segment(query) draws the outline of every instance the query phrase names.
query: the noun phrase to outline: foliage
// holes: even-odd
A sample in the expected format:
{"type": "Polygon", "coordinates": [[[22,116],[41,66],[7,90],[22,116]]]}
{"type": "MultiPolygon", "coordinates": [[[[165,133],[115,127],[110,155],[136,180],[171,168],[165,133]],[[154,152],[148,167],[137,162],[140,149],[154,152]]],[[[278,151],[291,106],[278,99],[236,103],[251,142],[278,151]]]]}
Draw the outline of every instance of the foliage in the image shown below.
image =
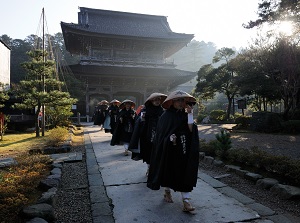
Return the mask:
{"type": "Polygon", "coordinates": [[[48,156],[40,155],[35,155],[21,154],[16,157],[17,165],[4,169],[0,170],[0,211],[0,222],[18,222],[18,215],[23,207],[33,203],[36,195],[42,193],[37,190],[40,181],[48,174],[49,174],[50,168],[49,164],[50,160],[48,156]]]}
{"type": "Polygon", "coordinates": [[[6,85],[0,82],[0,108],[4,107],[6,105],[2,104],[2,103],[9,99],[8,90],[7,91],[8,87],[8,84],[6,85]]]}
{"type": "Polygon", "coordinates": [[[221,129],[219,134],[216,134],[216,137],[217,141],[215,145],[216,145],[216,155],[223,159],[225,159],[226,158],[228,154],[228,150],[230,150],[232,146],[231,147],[232,142],[230,138],[230,134],[227,130],[223,129],[221,129]]]}
{"type": "Polygon", "coordinates": [[[201,123],[204,118],[208,116],[204,114],[202,114],[200,113],[197,117],[197,123],[201,123]]]}
{"type": "Polygon", "coordinates": [[[51,146],[57,146],[68,138],[68,129],[63,127],[55,127],[49,131],[48,141],[48,145],[51,146]]]}
{"type": "MultiPolygon", "coordinates": [[[[73,56],[68,52],[66,50],[65,45],[63,39],[62,33],[57,33],[53,36],[46,34],[46,38],[50,41],[45,41],[45,46],[48,51],[54,52],[57,70],[59,78],[65,82],[64,86],[73,98],[79,98],[83,97],[84,88],[84,84],[80,80],[76,79],[74,75],[70,70],[67,64],[76,64],[79,60],[79,56],[73,56]]],[[[28,61],[28,57],[27,53],[33,49],[38,47],[42,42],[41,38],[36,35],[31,35],[27,36],[25,40],[17,39],[13,39],[6,35],[0,36],[0,37],[11,49],[11,84],[17,84],[26,77],[26,72],[21,65],[25,62],[28,61]]],[[[49,58],[53,60],[53,58],[49,58]]]]}
{"type": "Polygon", "coordinates": [[[262,24],[267,23],[273,24],[277,21],[292,21],[296,23],[299,23],[299,2],[294,0],[265,0],[258,4],[258,17],[255,21],[251,21],[246,24],[242,25],[246,28],[251,28],[262,25],[262,24]]]}
{"type": "Polygon", "coordinates": [[[45,110],[46,116],[46,120],[48,127],[52,128],[60,126],[69,126],[70,122],[68,119],[69,117],[73,115],[73,114],[69,108],[65,106],[55,106],[53,107],[46,107],[46,112],[45,110]]]}
{"type": "Polygon", "coordinates": [[[204,141],[200,141],[200,150],[198,151],[203,152],[206,154],[204,155],[211,156],[216,156],[216,146],[217,140],[212,140],[207,143],[204,141]]]}
{"type": "Polygon", "coordinates": [[[246,129],[248,128],[250,124],[251,116],[247,116],[239,115],[239,116],[235,118],[235,122],[239,128],[243,128],[246,129]]]}
{"type": "Polygon", "coordinates": [[[212,111],[211,111],[209,115],[210,119],[210,121],[215,123],[217,122],[221,122],[226,120],[226,112],[222,110],[214,110],[212,111]]]}
{"type": "Polygon", "coordinates": [[[226,117],[228,120],[231,112],[233,99],[238,91],[238,87],[235,83],[236,76],[233,69],[231,68],[230,61],[235,55],[235,51],[229,48],[220,48],[216,53],[213,59],[213,63],[217,63],[222,61],[226,62],[215,68],[210,64],[202,66],[198,72],[198,79],[197,77],[198,82],[195,89],[195,93],[199,95],[202,99],[209,99],[214,97],[216,92],[222,93],[226,96],[228,103],[226,117]]]}
{"type": "Polygon", "coordinates": [[[228,159],[234,162],[238,162],[246,164],[276,174],[283,179],[292,184],[296,186],[300,186],[300,161],[289,158],[285,156],[279,156],[273,155],[261,150],[256,147],[254,147],[248,150],[240,148],[241,149],[230,149],[228,152],[228,159]]]}
{"type": "Polygon", "coordinates": [[[42,106],[49,107],[58,108],[67,108],[71,111],[71,105],[77,101],[75,99],[71,98],[68,92],[63,92],[59,90],[64,83],[56,79],[54,73],[54,62],[50,60],[45,61],[45,57],[47,54],[47,52],[40,50],[29,51],[28,55],[30,56],[31,60],[22,64],[28,73],[25,80],[20,81],[19,88],[17,88],[15,92],[17,97],[22,99],[22,103],[15,103],[14,107],[21,109],[36,109],[35,119],[36,121],[36,136],[39,136],[39,132],[40,130],[37,122],[38,118],[39,112],[42,111],[42,106]]]}

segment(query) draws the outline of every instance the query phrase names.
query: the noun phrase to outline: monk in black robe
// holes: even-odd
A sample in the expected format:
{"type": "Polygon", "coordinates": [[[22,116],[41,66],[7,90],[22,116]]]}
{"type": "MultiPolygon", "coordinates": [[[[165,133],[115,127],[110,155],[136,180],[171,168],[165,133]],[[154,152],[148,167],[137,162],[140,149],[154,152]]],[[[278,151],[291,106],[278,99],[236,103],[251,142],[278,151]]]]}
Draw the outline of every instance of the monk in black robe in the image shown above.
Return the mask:
{"type": "Polygon", "coordinates": [[[110,102],[110,105],[108,109],[108,113],[110,117],[110,123],[111,131],[110,129],[111,134],[113,134],[117,124],[117,119],[119,112],[119,105],[122,103],[116,99],[115,99],[110,102]]]}
{"type": "Polygon", "coordinates": [[[162,105],[166,110],[161,116],[158,121],[155,138],[154,138],[147,184],[148,187],[153,190],[158,190],[162,187],[165,187],[165,192],[164,197],[165,201],[170,203],[173,202],[170,189],[181,192],[183,201],[183,211],[189,212],[196,209],[190,204],[190,193],[196,185],[197,179],[199,160],[199,139],[197,127],[193,120],[192,106],[197,102],[194,97],[183,91],[175,91],[170,94],[163,103],[162,105]]]}
{"type": "Polygon", "coordinates": [[[135,104],[134,102],[128,99],[125,99],[120,105],[120,111],[118,115],[116,129],[115,127],[114,133],[112,137],[110,145],[112,146],[117,145],[124,145],[125,152],[124,153],[125,156],[129,155],[128,148],[131,138],[133,131],[135,119],[135,115],[136,115],[134,110],[135,104]]]}
{"type": "Polygon", "coordinates": [[[132,159],[137,160],[142,159],[147,165],[148,169],[145,176],[148,176],[152,149],[154,136],[155,136],[157,123],[159,118],[162,114],[164,110],[161,105],[165,99],[166,99],[167,95],[160,93],[155,92],[150,95],[146,100],[144,104],[145,106],[141,112],[141,116],[139,118],[136,122],[133,135],[129,146],[129,150],[134,151],[132,154],[132,159]]]}

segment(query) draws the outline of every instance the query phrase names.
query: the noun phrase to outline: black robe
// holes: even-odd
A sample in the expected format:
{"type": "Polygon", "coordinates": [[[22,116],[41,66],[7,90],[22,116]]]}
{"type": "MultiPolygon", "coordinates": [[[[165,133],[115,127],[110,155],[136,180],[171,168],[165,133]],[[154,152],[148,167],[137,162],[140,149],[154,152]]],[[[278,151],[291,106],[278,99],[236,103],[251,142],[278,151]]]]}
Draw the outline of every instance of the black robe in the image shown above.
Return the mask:
{"type": "Polygon", "coordinates": [[[140,117],[135,124],[134,132],[131,139],[129,147],[129,150],[138,148],[138,144],[140,144],[140,155],[142,158],[145,163],[150,164],[150,161],[153,143],[154,135],[155,137],[157,123],[159,118],[162,114],[164,110],[161,106],[155,106],[151,104],[148,104],[143,110],[144,113],[145,111],[145,119],[143,122],[140,117]]]}
{"type": "Polygon", "coordinates": [[[105,105],[98,105],[95,109],[94,116],[93,114],[94,125],[103,125],[104,121],[105,121],[105,117],[108,111],[107,112],[107,107],[109,106],[105,105]]]}
{"type": "Polygon", "coordinates": [[[129,143],[133,132],[135,117],[135,111],[131,109],[127,110],[124,107],[119,113],[117,120],[117,124],[112,137],[110,145],[112,146],[117,145],[121,145],[124,143],[129,143]],[[122,121],[120,121],[120,118],[122,118],[122,121]]]}
{"type": "Polygon", "coordinates": [[[166,110],[159,119],[158,121],[156,134],[153,143],[153,147],[151,157],[149,173],[147,183],[147,187],[153,190],[158,190],[162,187],[169,187],[175,191],[186,192],[190,192],[196,186],[197,180],[199,161],[199,139],[197,126],[193,124],[192,132],[190,132],[187,122],[187,112],[176,110],[172,105],[170,109],[166,110]],[[177,138],[175,146],[170,140],[170,135],[175,134],[177,138]]]}
{"type": "Polygon", "coordinates": [[[116,105],[110,105],[108,109],[108,112],[110,116],[111,120],[110,119],[110,123],[111,131],[110,129],[111,134],[113,134],[117,124],[117,119],[119,112],[119,107],[116,105]]]}

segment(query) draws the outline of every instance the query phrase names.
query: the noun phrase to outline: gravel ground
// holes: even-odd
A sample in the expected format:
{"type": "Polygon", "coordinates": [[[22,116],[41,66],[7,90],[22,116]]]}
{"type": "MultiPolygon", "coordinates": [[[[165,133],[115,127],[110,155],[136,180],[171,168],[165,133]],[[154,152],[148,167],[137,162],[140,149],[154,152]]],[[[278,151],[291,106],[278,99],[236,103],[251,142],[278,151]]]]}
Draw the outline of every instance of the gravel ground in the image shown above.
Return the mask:
{"type": "Polygon", "coordinates": [[[83,160],[80,162],[64,163],[62,170],[61,184],[58,190],[57,195],[57,200],[54,209],[57,219],[54,223],[92,223],[91,207],[89,191],[86,165],[85,156],[85,146],[73,146],[70,152],[82,152],[83,156],[83,160]]]}

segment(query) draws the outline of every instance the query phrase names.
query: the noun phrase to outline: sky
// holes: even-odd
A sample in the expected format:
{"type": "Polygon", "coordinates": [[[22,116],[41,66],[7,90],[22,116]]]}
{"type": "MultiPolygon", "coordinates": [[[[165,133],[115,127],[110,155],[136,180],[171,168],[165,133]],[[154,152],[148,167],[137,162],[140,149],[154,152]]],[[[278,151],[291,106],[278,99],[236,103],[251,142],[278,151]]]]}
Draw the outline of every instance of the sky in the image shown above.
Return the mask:
{"type": "Polygon", "coordinates": [[[259,0],[155,0],[7,0],[0,0],[0,35],[5,34],[14,39],[24,39],[31,34],[39,35],[39,24],[43,8],[44,8],[47,27],[45,32],[52,35],[61,31],[60,22],[73,23],[78,23],[78,7],[83,7],[108,10],[128,12],[162,16],[166,16],[169,24],[173,32],[190,34],[194,34],[196,41],[214,42],[218,49],[225,47],[234,47],[238,49],[241,47],[247,47],[256,33],[255,29],[248,30],[242,27],[242,24],[256,19],[259,0]]]}

